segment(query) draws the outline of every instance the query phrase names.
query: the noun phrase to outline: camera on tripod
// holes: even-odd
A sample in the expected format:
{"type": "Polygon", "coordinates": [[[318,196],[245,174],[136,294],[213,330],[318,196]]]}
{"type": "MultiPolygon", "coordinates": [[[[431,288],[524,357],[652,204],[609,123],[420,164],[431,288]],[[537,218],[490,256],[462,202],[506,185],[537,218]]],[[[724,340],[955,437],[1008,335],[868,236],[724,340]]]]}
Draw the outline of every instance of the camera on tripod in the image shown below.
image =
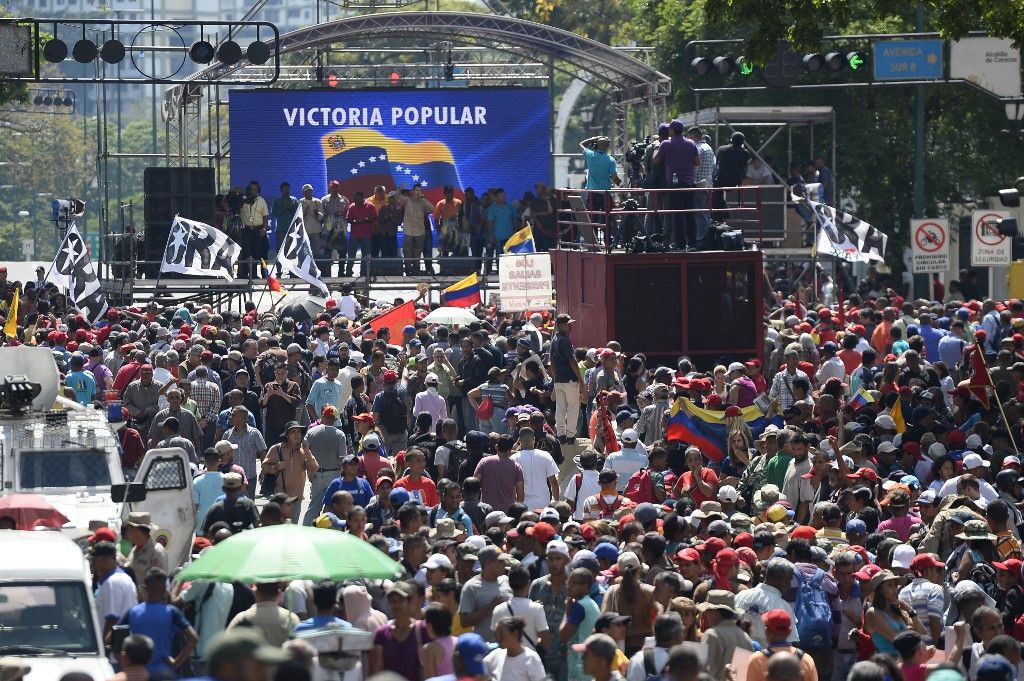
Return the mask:
{"type": "Polygon", "coordinates": [[[643,161],[648,149],[652,144],[650,135],[640,140],[634,140],[630,142],[626,149],[624,157],[625,161],[628,165],[628,176],[635,187],[644,176],[643,161]]]}

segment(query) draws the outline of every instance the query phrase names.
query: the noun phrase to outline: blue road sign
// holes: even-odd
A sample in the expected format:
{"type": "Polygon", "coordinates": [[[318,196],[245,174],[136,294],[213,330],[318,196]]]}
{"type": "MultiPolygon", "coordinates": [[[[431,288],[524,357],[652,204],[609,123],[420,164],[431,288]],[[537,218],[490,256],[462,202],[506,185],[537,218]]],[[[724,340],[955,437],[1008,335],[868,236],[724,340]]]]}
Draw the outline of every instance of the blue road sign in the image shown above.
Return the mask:
{"type": "Polygon", "coordinates": [[[873,43],[874,59],[874,79],[878,81],[888,81],[934,79],[940,79],[944,76],[943,61],[943,41],[938,39],[924,39],[920,40],[901,40],[881,41],[873,43]]]}

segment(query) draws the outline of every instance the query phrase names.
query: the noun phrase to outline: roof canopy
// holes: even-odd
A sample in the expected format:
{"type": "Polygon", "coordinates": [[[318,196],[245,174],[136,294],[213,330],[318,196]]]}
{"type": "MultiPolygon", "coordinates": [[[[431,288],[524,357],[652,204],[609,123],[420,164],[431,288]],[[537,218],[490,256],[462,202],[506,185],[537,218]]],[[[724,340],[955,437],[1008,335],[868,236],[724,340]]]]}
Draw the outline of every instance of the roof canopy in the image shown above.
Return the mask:
{"type": "Polygon", "coordinates": [[[754,124],[803,125],[821,123],[832,123],[834,112],[832,107],[789,106],[791,107],[721,107],[704,109],[694,112],[688,112],[677,117],[685,126],[694,125],[754,124]]]}

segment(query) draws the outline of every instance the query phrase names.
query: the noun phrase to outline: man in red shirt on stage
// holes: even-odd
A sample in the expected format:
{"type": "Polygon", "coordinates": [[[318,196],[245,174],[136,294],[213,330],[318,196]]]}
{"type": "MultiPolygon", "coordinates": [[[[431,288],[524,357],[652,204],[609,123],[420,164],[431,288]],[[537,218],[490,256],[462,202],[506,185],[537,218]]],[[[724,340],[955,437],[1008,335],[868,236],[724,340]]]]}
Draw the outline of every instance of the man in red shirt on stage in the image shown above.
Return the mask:
{"type": "Polygon", "coordinates": [[[361,273],[366,274],[371,248],[371,242],[377,218],[377,211],[373,204],[365,201],[365,196],[363,192],[355,192],[353,203],[347,209],[346,218],[350,225],[351,231],[347,249],[347,256],[342,265],[342,276],[353,276],[354,261],[357,251],[361,251],[361,273]]]}

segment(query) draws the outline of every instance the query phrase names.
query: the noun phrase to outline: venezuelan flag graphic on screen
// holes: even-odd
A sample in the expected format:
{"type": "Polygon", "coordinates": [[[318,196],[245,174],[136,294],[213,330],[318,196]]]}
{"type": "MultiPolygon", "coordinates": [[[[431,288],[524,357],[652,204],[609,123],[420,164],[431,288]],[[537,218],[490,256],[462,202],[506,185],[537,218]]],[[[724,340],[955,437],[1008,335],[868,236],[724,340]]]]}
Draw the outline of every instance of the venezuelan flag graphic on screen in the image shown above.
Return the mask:
{"type": "Polygon", "coordinates": [[[335,180],[341,182],[341,193],[350,197],[358,190],[369,196],[376,185],[383,185],[388,192],[419,183],[427,199],[433,202],[443,199],[443,186],[452,184],[458,197],[462,196],[462,187],[453,155],[447,145],[438,141],[410,143],[390,137],[369,128],[344,128],[324,135],[322,141],[328,181],[335,180]]]}

